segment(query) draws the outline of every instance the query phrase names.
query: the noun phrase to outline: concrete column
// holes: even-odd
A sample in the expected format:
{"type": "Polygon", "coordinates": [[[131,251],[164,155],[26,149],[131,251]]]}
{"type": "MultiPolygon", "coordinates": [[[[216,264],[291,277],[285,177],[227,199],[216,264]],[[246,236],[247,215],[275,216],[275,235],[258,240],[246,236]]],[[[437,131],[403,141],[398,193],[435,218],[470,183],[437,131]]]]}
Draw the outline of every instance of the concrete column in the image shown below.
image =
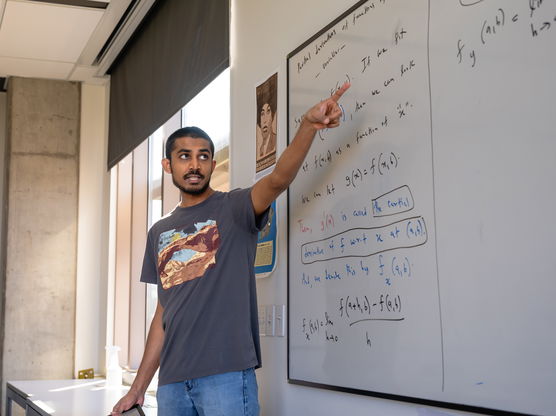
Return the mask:
{"type": "Polygon", "coordinates": [[[73,378],[75,332],[76,263],[79,140],[80,118],[80,84],[71,82],[17,78],[11,78],[8,87],[8,155],[9,159],[5,323],[3,350],[3,382],[10,380],[73,378]]]}

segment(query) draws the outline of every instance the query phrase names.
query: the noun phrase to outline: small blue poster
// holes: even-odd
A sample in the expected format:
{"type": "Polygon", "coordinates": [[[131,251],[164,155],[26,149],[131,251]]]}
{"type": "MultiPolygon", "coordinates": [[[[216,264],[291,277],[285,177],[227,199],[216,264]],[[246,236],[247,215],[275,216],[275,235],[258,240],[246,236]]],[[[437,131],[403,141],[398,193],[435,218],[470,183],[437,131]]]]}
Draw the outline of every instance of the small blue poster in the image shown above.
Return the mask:
{"type": "Polygon", "coordinates": [[[276,264],[276,250],[277,228],[276,201],[273,201],[270,207],[267,223],[259,233],[258,238],[255,262],[255,273],[257,278],[267,277],[274,271],[276,264]]]}

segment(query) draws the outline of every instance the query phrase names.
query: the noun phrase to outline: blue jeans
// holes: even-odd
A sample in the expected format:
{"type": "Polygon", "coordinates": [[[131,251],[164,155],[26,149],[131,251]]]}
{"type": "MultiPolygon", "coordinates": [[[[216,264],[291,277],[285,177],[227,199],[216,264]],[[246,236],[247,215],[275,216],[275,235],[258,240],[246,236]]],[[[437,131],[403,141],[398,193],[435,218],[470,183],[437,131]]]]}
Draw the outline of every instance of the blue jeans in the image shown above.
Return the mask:
{"type": "Polygon", "coordinates": [[[255,372],[253,368],[245,370],[220,374],[188,380],[181,382],[159,386],[157,392],[158,416],[259,416],[258,390],[255,372]]]}

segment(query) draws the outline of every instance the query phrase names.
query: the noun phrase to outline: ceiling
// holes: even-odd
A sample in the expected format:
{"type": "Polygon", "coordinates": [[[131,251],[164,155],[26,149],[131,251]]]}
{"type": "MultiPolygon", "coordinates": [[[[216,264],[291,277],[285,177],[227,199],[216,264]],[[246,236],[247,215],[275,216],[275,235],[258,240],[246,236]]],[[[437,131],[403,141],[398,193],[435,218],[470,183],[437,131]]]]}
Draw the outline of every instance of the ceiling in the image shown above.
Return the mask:
{"type": "Polygon", "coordinates": [[[0,0],[0,78],[15,76],[80,81],[101,85],[107,81],[106,72],[133,32],[156,0],[0,0]]]}

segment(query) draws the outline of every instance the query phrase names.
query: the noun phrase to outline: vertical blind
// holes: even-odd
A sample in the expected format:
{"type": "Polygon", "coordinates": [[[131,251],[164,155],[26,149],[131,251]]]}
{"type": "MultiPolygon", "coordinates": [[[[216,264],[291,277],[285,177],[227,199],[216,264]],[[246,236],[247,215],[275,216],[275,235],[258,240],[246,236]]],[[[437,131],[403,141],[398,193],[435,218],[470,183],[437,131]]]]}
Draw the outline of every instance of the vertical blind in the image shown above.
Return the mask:
{"type": "Polygon", "coordinates": [[[109,170],[181,108],[224,70],[229,66],[229,0],[158,0],[108,72],[111,76],[108,157],[107,164],[109,170]]]}

